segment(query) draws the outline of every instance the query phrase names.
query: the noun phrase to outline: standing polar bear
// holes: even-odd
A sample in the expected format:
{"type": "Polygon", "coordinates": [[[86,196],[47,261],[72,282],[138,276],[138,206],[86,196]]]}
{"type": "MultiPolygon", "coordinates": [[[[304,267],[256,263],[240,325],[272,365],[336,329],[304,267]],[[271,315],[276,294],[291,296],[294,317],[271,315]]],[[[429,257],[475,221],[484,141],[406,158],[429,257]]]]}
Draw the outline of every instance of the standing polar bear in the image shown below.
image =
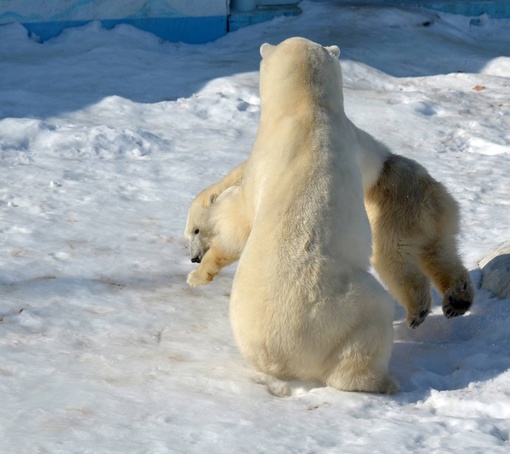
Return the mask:
{"type": "MultiPolygon", "coordinates": [[[[342,390],[391,393],[398,388],[387,372],[393,341],[392,325],[394,310],[392,299],[368,271],[371,252],[371,235],[369,222],[363,204],[363,190],[360,172],[350,145],[356,140],[356,132],[343,110],[342,82],[338,46],[324,47],[302,38],[291,38],[276,46],[265,44],[261,47],[262,61],[260,75],[261,114],[259,130],[252,152],[242,171],[242,181],[235,177],[234,185],[205,201],[210,207],[211,230],[203,234],[210,237],[194,252],[202,263],[188,278],[191,285],[208,283],[230,254],[242,251],[232,288],[230,307],[231,324],[240,351],[257,370],[280,379],[297,379],[319,381],[342,390]]],[[[206,226],[199,226],[188,219],[187,235],[192,244],[206,226]]],[[[227,179],[217,183],[219,190],[229,186],[227,179]]]]}
{"type": "MultiPolygon", "coordinates": [[[[430,291],[431,281],[443,296],[442,308],[447,318],[463,315],[470,308],[473,298],[473,290],[468,273],[458,254],[456,237],[459,231],[459,209],[457,203],[442,184],[433,179],[421,165],[410,159],[394,154],[385,146],[344,118],[342,121],[348,124],[352,132],[351,152],[356,155],[362,175],[365,207],[371,224],[373,239],[372,263],[389,290],[406,310],[408,326],[415,328],[423,322],[430,310],[432,301],[430,291]]],[[[191,285],[208,284],[224,265],[237,261],[243,248],[221,245],[222,232],[231,231],[234,227],[226,225],[221,213],[223,208],[212,203],[227,189],[241,183],[246,163],[242,163],[218,182],[203,190],[193,201],[189,211],[185,232],[189,242],[192,262],[200,262],[205,253],[206,261],[190,274],[188,281],[191,285]]],[[[247,239],[250,226],[238,217],[237,234],[241,238],[247,239]]],[[[232,216],[236,217],[235,208],[232,216]]],[[[292,185],[287,190],[292,191],[292,185]]]]}

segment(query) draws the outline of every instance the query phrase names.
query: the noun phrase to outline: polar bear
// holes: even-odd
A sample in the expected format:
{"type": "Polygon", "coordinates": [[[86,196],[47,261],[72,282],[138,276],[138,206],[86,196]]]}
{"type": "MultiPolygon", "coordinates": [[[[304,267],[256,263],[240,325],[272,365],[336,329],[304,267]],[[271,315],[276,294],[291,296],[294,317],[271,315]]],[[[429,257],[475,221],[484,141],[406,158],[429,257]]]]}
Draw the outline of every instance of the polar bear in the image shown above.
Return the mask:
{"type": "Polygon", "coordinates": [[[459,209],[455,200],[441,183],[432,178],[426,169],[413,160],[389,153],[379,170],[377,180],[366,188],[365,195],[365,204],[372,228],[373,238],[373,251],[372,262],[380,277],[389,290],[406,309],[408,326],[415,328],[423,322],[430,310],[432,301],[430,291],[431,281],[443,296],[442,307],[444,315],[448,318],[463,315],[471,306],[474,294],[468,271],[463,265],[458,253],[456,237],[459,231],[459,209]]]}
{"type": "MultiPolygon", "coordinates": [[[[432,301],[430,291],[431,281],[443,296],[442,309],[447,318],[461,315],[468,311],[472,303],[474,295],[468,272],[458,254],[456,238],[459,232],[459,209],[456,202],[443,185],[431,177],[424,167],[410,159],[393,153],[384,145],[351,123],[355,138],[351,149],[356,154],[362,175],[365,207],[371,224],[373,239],[372,263],[382,280],[401,305],[406,309],[408,326],[415,328],[424,321],[430,310],[432,301]]],[[[209,212],[212,203],[224,189],[242,181],[245,163],[241,163],[221,180],[202,191],[191,204],[186,229],[193,263],[207,250],[213,236],[210,226],[214,225],[209,212]],[[196,228],[200,225],[200,234],[190,235],[196,228]]],[[[223,256],[221,263],[232,263],[239,259],[240,251],[237,256],[223,256]]],[[[210,277],[209,282],[220,269],[216,267],[210,277]]],[[[215,228],[214,232],[218,233],[221,229],[215,228]]]]}
{"type": "Polygon", "coordinates": [[[190,212],[185,233],[190,245],[191,261],[200,265],[188,274],[187,283],[192,286],[205,285],[212,281],[222,268],[238,260],[243,250],[251,230],[251,218],[246,211],[245,206],[239,203],[236,196],[239,184],[234,184],[216,194],[218,187],[210,191],[204,191],[202,203],[197,203],[190,212]]]}
{"type": "Polygon", "coordinates": [[[187,282],[193,286],[208,284],[222,268],[238,260],[251,226],[241,223],[239,215],[236,223],[227,222],[231,217],[235,218],[235,212],[231,213],[232,216],[227,216],[221,210],[227,211],[231,208],[225,203],[211,205],[220,197],[220,200],[226,197],[232,189],[243,180],[244,162],[219,181],[210,186],[197,195],[190,207],[185,228],[185,236],[188,241],[192,263],[200,263],[198,268],[189,274],[187,282]],[[238,240],[233,248],[229,247],[228,243],[222,240],[237,236],[238,240]],[[216,209],[220,205],[220,210],[216,209]]]}
{"type": "MultiPolygon", "coordinates": [[[[338,46],[325,47],[302,38],[291,38],[276,46],[262,44],[260,80],[261,116],[256,141],[244,168],[242,181],[217,197],[207,198],[214,222],[221,221],[223,230],[218,228],[222,246],[212,243],[201,259],[200,268],[211,251],[228,245],[228,249],[242,251],[233,283],[230,305],[231,324],[237,344],[242,354],[259,371],[282,380],[295,379],[319,381],[342,390],[387,393],[396,392],[397,384],[387,373],[393,340],[393,300],[368,270],[371,251],[371,235],[369,222],[364,208],[361,175],[350,145],[356,133],[344,112],[338,46]],[[240,218],[247,235],[232,235],[240,218]],[[232,226],[225,226],[229,219],[232,226]]],[[[192,284],[204,277],[189,275],[192,284]]],[[[192,224],[187,227],[188,238],[194,232],[192,224]]]]}

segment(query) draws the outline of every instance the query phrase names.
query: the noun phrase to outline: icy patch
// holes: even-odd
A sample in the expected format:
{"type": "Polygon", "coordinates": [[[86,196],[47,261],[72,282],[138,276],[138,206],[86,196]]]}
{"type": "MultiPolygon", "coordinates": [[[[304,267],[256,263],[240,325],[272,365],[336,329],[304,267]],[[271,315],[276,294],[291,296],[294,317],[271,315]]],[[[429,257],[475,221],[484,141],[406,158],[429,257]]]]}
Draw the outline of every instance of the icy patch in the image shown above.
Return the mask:
{"type": "Polygon", "coordinates": [[[510,154],[510,138],[508,144],[499,144],[490,142],[480,137],[473,137],[469,139],[469,143],[470,151],[472,152],[491,156],[503,154],[510,154]]]}

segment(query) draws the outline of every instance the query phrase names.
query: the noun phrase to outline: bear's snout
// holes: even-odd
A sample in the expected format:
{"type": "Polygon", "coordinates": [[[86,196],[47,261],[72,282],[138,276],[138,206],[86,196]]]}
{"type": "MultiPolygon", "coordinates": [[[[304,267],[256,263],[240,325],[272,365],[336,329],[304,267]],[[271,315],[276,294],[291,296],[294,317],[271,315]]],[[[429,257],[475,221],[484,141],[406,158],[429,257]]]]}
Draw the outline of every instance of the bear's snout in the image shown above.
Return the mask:
{"type": "Polygon", "coordinates": [[[201,261],[202,257],[200,256],[195,256],[197,257],[192,257],[191,260],[192,263],[201,263],[201,261]]]}

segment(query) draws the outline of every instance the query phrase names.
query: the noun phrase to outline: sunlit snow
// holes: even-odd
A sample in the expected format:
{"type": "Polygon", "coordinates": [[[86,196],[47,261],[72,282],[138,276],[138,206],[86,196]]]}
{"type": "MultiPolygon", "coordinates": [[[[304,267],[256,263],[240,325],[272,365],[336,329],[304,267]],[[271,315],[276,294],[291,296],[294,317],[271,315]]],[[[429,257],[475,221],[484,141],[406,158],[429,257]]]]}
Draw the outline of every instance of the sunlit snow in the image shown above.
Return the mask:
{"type": "Polygon", "coordinates": [[[509,453],[510,420],[510,300],[501,300],[478,288],[472,310],[463,317],[447,320],[442,314],[439,295],[434,293],[434,311],[416,331],[406,328],[404,310],[396,309],[394,353],[389,367],[402,388],[395,396],[380,396],[302,385],[290,398],[276,398],[253,379],[253,373],[237,351],[228,320],[229,293],[236,265],[226,268],[210,286],[189,288],[185,277],[196,265],[190,262],[182,231],[192,197],[248,157],[258,125],[258,49],[263,42],[278,43],[289,36],[304,36],[325,45],[340,45],[347,113],[354,122],[397,152],[420,162],[452,192],[462,208],[460,250],[476,287],[480,279],[479,260],[510,237],[510,21],[483,17],[479,26],[470,25],[470,18],[421,10],[363,6],[349,7],[344,2],[304,0],[300,17],[282,18],[236,31],[213,43],[192,46],[158,41],[156,37],[124,25],[107,32],[95,22],[40,44],[19,25],[0,26],[0,325],[0,452],[5,453],[407,453],[509,453]]]}

